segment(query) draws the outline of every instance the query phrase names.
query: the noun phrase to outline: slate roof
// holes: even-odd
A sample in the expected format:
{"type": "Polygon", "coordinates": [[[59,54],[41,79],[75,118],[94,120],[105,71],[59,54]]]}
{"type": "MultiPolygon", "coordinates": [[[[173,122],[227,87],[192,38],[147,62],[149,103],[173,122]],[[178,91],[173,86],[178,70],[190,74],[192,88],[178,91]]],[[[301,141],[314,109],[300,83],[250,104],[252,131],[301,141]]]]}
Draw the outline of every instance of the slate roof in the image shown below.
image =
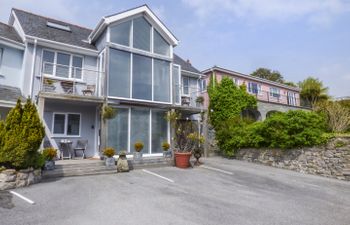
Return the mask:
{"type": "Polygon", "coordinates": [[[20,37],[16,31],[13,27],[6,24],[0,22],[0,36],[11,40],[16,42],[23,43],[20,37]]]}
{"type": "Polygon", "coordinates": [[[201,74],[201,72],[197,69],[191,65],[192,64],[188,62],[183,59],[174,53],[173,56],[173,60],[174,64],[177,64],[181,66],[181,70],[185,70],[191,72],[201,74]]]}
{"type": "Polygon", "coordinates": [[[24,100],[26,99],[22,96],[21,91],[19,88],[15,87],[13,87],[5,85],[0,85],[0,100],[12,102],[17,102],[17,99],[20,98],[22,99],[20,100],[24,100]]]}
{"type": "Polygon", "coordinates": [[[81,47],[96,50],[95,46],[83,41],[87,39],[92,30],[87,28],[72,24],[53,19],[38,15],[32,13],[17,9],[13,9],[26,35],[30,35],[36,37],[49,40],[81,47]],[[48,27],[47,25],[47,21],[70,27],[71,31],[66,31],[54,28],[48,27]]]}

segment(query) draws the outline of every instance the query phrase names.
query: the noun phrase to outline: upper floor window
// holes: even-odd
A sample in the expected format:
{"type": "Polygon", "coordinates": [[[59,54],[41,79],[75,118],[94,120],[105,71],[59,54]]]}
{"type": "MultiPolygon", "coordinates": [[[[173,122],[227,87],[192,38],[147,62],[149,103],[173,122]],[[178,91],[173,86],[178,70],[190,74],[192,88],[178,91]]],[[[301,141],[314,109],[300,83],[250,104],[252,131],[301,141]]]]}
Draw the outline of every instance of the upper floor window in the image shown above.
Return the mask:
{"type": "Polygon", "coordinates": [[[201,81],[200,79],[200,91],[203,92],[207,90],[207,83],[206,79],[202,79],[201,81]]]}
{"type": "Polygon", "coordinates": [[[270,87],[270,96],[273,97],[278,97],[276,98],[280,97],[280,89],[272,87],[270,87]]]}
{"type": "Polygon", "coordinates": [[[166,41],[155,28],[152,33],[152,25],[144,18],[146,17],[141,16],[119,24],[113,25],[110,28],[110,41],[114,43],[150,52],[163,55],[170,56],[170,45],[166,41]],[[153,45],[153,50],[152,47],[152,43],[153,45]]]}
{"type": "Polygon", "coordinates": [[[291,92],[287,92],[287,95],[288,105],[291,105],[296,106],[297,105],[296,94],[296,93],[291,92]]]}
{"type": "Polygon", "coordinates": [[[238,86],[240,85],[240,80],[237,78],[233,78],[233,80],[237,87],[238,86]]]}
{"type": "Polygon", "coordinates": [[[168,43],[165,40],[159,33],[158,31],[154,30],[154,45],[153,43],[154,49],[154,53],[155,53],[168,56],[170,55],[170,47],[168,43]]]}
{"type": "Polygon", "coordinates": [[[254,94],[260,94],[261,92],[261,85],[257,83],[253,82],[248,82],[248,92],[254,94]]]}
{"type": "Polygon", "coordinates": [[[82,79],[82,75],[83,57],[69,54],[65,53],[46,50],[44,50],[43,53],[42,57],[43,67],[43,73],[49,75],[51,75],[64,78],[71,78],[82,79]]]}
{"type": "Polygon", "coordinates": [[[182,76],[182,94],[187,96],[197,94],[198,90],[198,88],[197,84],[198,80],[195,78],[187,76],[182,76]]]}

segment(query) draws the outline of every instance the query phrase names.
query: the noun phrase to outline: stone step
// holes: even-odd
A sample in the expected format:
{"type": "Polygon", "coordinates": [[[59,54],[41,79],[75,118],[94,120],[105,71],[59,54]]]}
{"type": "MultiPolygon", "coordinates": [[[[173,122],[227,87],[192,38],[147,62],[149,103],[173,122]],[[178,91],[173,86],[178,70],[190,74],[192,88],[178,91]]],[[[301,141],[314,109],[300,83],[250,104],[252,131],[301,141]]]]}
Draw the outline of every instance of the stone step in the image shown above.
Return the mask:
{"type": "Polygon", "coordinates": [[[72,171],[68,171],[50,172],[49,173],[45,172],[42,175],[42,179],[44,180],[62,177],[82,176],[93,175],[112,174],[116,174],[117,172],[116,168],[114,169],[95,170],[89,170],[81,171],[83,170],[72,171]]]}

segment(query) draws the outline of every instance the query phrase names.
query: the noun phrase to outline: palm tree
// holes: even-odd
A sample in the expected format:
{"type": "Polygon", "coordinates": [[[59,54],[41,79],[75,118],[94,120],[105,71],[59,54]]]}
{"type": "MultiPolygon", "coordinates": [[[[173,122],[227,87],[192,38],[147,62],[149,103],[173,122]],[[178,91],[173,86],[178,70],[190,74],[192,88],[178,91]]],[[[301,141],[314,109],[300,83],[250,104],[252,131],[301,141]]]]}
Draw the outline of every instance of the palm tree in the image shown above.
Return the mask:
{"type": "Polygon", "coordinates": [[[301,98],[305,101],[304,103],[314,109],[317,103],[323,100],[325,100],[329,99],[328,92],[328,87],[323,87],[323,82],[316,78],[310,77],[308,77],[308,78],[298,83],[299,86],[301,90],[300,94],[301,98]]]}

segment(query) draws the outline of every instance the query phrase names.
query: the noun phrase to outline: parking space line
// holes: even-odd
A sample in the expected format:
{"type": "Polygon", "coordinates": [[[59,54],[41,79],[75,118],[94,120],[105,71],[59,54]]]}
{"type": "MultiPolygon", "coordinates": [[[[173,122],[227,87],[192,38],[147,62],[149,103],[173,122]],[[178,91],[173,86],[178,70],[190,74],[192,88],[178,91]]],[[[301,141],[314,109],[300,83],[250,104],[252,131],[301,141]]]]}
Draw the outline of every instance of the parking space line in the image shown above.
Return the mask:
{"type": "Polygon", "coordinates": [[[10,193],[22,199],[30,204],[33,204],[31,205],[35,204],[35,202],[29,199],[18,193],[13,191],[9,191],[10,193]]]}
{"type": "Polygon", "coordinates": [[[234,173],[227,171],[217,168],[211,167],[203,165],[199,166],[202,168],[204,168],[210,170],[216,171],[219,172],[230,175],[234,175],[232,174],[234,173]]]}
{"type": "Polygon", "coordinates": [[[144,172],[150,174],[163,179],[168,181],[172,183],[174,183],[174,181],[170,179],[155,173],[144,169],[141,170],[144,172]]]}

